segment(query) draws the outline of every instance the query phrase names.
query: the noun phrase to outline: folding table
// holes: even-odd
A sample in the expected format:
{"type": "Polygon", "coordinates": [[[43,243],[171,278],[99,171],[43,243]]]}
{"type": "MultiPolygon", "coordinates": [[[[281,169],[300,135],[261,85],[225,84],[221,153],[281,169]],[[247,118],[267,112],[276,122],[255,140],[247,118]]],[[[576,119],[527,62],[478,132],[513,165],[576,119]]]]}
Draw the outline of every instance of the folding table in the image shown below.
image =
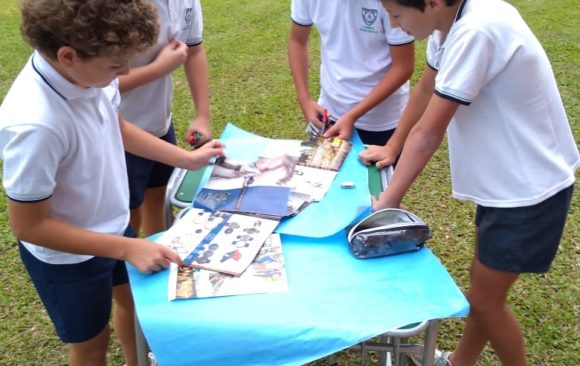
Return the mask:
{"type": "MultiPolygon", "coordinates": [[[[350,334],[332,339],[334,333],[346,333],[342,327],[358,327],[356,316],[349,320],[349,309],[319,309],[300,311],[299,319],[293,319],[292,314],[280,314],[275,311],[262,319],[257,313],[293,303],[287,311],[291,313],[296,306],[319,306],[298,301],[294,295],[270,294],[168,302],[164,286],[168,280],[161,274],[145,277],[129,266],[131,281],[135,293],[137,314],[143,324],[149,342],[161,365],[189,365],[188,355],[195,354],[194,360],[196,365],[292,365],[310,361],[349,347],[363,350],[379,351],[381,365],[390,365],[390,354],[408,353],[423,354],[422,365],[431,365],[436,341],[438,318],[466,315],[468,304],[445,270],[427,248],[409,256],[405,255],[373,260],[357,260],[348,253],[343,233],[332,237],[314,240],[284,235],[283,241],[291,294],[312,298],[334,284],[323,282],[316,286],[316,276],[324,276],[313,263],[301,265],[299,263],[314,258],[323,261],[331,255],[336,264],[326,264],[332,267],[350,267],[343,276],[332,274],[339,281],[366,281],[380,284],[360,292],[356,284],[340,285],[325,295],[342,302],[335,292],[344,291],[344,296],[368,296],[381,290],[381,281],[389,280],[390,275],[376,276],[371,268],[400,273],[402,277],[394,280],[408,292],[418,297],[410,300],[413,306],[400,299],[378,302],[385,309],[362,309],[357,311],[369,312],[366,316],[376,313],[376,321],[385,320],[384,312],[401,312],[388,306],[416,307],[415,313],[431,307],[427,318],[405,315],[388,317],[385,323],[368,331],[360,329],[350,334]],[[289,345],[274,335],[259,344],[270,342],[274,344],[251,352],[247,349],[256,345],[236,345],[245,337],[252,337],[253,332],[276,327],[296,337],[295,344],[300,348],[301,341],[311,344],[319,339],[331,338],[326,345],[312,348],[312,357],[296,352],[297,357],[293,359],[294,351],[288,352],[289,345]],[[197,348],[191,334],[175,327],[198,327],[201,332],[206,331],[211,344],[218,349],[231,347],[233,352],[223,352],[223,356],[212,351],[207,356],[198,356],[206,350],[197,348]],[[449,302],[425,304],[425,292],[434,292],[431,286],[439,286],[438,295],[448,298],[449,302]],[[401,344],[400,340],[425,332],[424,343],[419,345],[401,344]],[[202,326],[198,315],[223,311],[224,315],[202,326]],[[302,319],[314,316],[320,311],[331,312],[319,323],[302,319]],[[437,266],[437,273],[430,281],[420,277],[437,266]],[[241,317],[256,322],[255,327],[237,319],[234,312],[239,312],[241,317]],[[265,354],[282,352],[281,360],[273,356],[255,355],[261,352],[265,354]],[[303,279],[292,282],[297,277],[304,277],[303,271],[311,271],[307,282],[303,279]],[[162,341],[156,340],[162,329],[167,333],[162,341]],[[413,278],[414,269],[409,270],[409,265],[415,265],[418,278],[413,278]],[[314,332],[312,336],[301,339],[303,332],[314,332]],[[216,328],[223,327],[223,332],[212,330],[214,321],[216,328]],[[184,340],[192,339],[191,345],[183,345],[184,340]],[[380,335],[379,342],[367,340],[380,335]],[[315,332],[309,328],[318,326],[322,329],[315,332]],[[187,320],[178,318],[191,313],[187,320]],[[277,319],[287,316],[288,322],[277,319]],[[235,340],[237,328],[241,332],[235,340]],[[238,354],[241,362],[234,361],[238,354]],[[139,298],[148,293],[145,300],[139,298]],[[408,327],[398,328],[410,323],[408,327]]],[[[175,171],[167,203],[168,210],[189,206],[195,192],[191,182],[199,182],[200,172],[175,171]]],[[[382,187],[381,180],[386,181],[390,171],[380,171],[372,167],[368,169],[369,189],[377,195],[382,187]]],[[[147,350],[144,336],[138,328],[139,366],[147,365],[147,350]]],[[[368,305],[369,301],[361,301],[361,306],[368,305]]],[[[351,308],[359,302],[351,300],[351,308]]]]}
{"type": "MultiPolygon", "coordinates": [[[[468,302],[440,262],[427,247],[415,252],[395,256],[360,260],[355,258],[348,247],[344,227],[365,210],[369,210],[369,190],[376,195],[383,188],[379,181],[388,179],[388,170],[382,173],[374,168],[367,169],[357,159],[363,145],[355,140],[353,149],[323,201],[311,205],[293,219],[282,221],[277,230],[281,238],[289,289],[288,293],[276,293],[168,301],[167,290],[168,270],[147,276],[128,265],[138,321],[160,366],[197,365],[209,366],[218,365],[253,366],[300,365],[356,345],[381,352],[384,357],[386,351],[411,350],[411,346],[392,344],[384,341],[426,331],[423,365],[431,365],[438,319],[465,316],[468,310],[468,302]],[[356,182],[354,190],[340,189],[340,182],[356,182]],[[415,325],[405,334],[401,328],[409,324],[415,325]],[[381,342],[367,342],[378,336],[381,342]]],[[[201,177],[199,173],[176,171],[170,185],[167,208],[169,213],[176,207],[189,206],[201,177]]],[[[245,155],[248,146],[259,146],[248,133],[227,127],[220,138],[228,148],[228,157],[245,155]]],[[[140,365],[146,365],[145,338],[140,334],[140,365]]]]}

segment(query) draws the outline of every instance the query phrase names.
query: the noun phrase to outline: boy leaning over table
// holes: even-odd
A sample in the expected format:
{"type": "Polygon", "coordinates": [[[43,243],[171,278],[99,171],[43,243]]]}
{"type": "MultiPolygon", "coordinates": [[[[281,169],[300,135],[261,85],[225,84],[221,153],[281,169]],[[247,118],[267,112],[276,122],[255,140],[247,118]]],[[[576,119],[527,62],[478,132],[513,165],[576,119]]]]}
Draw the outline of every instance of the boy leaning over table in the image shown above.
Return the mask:
{"type": "MultiPolygon", "coordinates": [[[[546,273],[557,252],[568,212],[580,159],[549,61],[541,45],[514,7],[500,0],[381,0],[393,23],[418,39],[429,38],[427,49],[428,66],[412,95],[401,122],[408,130],[414,125],[406,140],[397,168],[388,187],[372,205],[375,210],[399,206],[405,193],[423,169],[442,141],[447,130],[453,197],[476,203],[475,255],[471,265],[471,285],[467,296],[471,308],[460,343],[453,352],[437,352],[435,365],[474,365],[488,341],[504,365],[517,366],[526,364],[523,336],[518,321],[506,304],[508,291],[521,273],[546,273]]],[[[384,150],[361,152],[361,159],[367,163],[380,160],[384,150]]]]}
{"type": "Polygon", "coordinates": [[[129,261],[142,272],[151,273],[167,267],[171,261],[180,263],[177,253],[161,245],[130,237],[127,175],[123,150],[187,169],[200,169],[212,157],[222,155],[222,144],[214,140],[192,153],[160,140],[127,122],[117,114],[120,100],[116,77],[128,73],[130,57],[154,44],[158,33],[157,14],[148,0],[22,0],[21,4],[22,20],[21,29],[25,39],[35,50],[9,91],[0,107],[0,151],[3,162],[3,183],[7,197],[10,224],[17,239],[22,260],[61,340],[69,345],[69,361],[71,365],[105,365],[110,331],[108,324],[113,298],[115,327],[128,365],[136,365],[133,304],[124,261],[129,261]]]}

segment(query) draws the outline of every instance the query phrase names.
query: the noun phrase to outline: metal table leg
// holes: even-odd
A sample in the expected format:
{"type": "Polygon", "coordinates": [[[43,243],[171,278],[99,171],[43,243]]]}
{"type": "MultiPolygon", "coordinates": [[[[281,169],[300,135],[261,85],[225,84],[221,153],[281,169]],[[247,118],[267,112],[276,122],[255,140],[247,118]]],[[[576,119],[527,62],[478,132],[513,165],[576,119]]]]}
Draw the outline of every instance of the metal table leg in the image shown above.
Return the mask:
{"type": "Polygon", "coordinates": [[[436,349],[438,326],[439,320],[434,319],[429,321],[429,324],[425,334],[424,347],[422,362],[422,366],[433,366],[435,350],[436,349]]]}
{"type": "Polygon", "coordinates": [[[135,332],[136,340],[137,362],[137,366],[148,366],[148,346],[142,330],[139,321],[135,314],[135,332]]]}

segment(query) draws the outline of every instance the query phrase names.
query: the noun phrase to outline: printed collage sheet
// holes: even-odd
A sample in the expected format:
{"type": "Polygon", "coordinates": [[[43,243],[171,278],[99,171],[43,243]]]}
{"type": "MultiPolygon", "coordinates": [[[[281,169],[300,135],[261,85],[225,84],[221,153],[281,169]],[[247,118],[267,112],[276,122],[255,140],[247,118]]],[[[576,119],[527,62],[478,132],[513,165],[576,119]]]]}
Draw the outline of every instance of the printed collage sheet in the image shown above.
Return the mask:
{"type": "Polygon", "coordinates": [[[310,203],[321,200],[329,189],[351,147],[351,142],[338,139],[320,139],[313,141],[285,140],[272,140],[255,160],[245,161],[228,157],[217,160],[209,178],[194,200],[193,207],[183,214],[175,224],[159,237],[156,241],[176,251],[184,262],[182,266],[172,265],[169,278],[168,294],[169,300],[237,295],[242,294],[287,291],[286,277],[279,235],[273,233],[281,218],[294,215],[310,203]]]}
{"type": "Polygon", "coordinates": [[[265,241],[278,225],[279,221],[250,216],[217,211],[213,212],[201,209],[192,208],[155,241],[176,251],[180,256],[184,265],[199,268],[221,272],[233,275],[240,275],[251,264],[265,241]]]}
{"type": "Polygon", "coordinates": [[[228,157],[217,161],[213,169],[209,180],[196,197],[194,207],[240,213],[260,215],[277,218],[294,215],[311,202],[320,201],[330,187],[351,147],[351,143],[346,140],[321,138],[315,142],[294,140],[273,140],[255,161],[239,161],[228,157]]]}
{"type": "Polygon", "coordinates": [[[199,298],[275,292],[286,292],[288,287],[280,238],[279,234],[271,234],[266,240],[255,259],[251,264],[242,274],[238,276],[186,266],[179,266],[173,263],[170,269],[168,295],[170,300],[180,299],[199,298]]]}

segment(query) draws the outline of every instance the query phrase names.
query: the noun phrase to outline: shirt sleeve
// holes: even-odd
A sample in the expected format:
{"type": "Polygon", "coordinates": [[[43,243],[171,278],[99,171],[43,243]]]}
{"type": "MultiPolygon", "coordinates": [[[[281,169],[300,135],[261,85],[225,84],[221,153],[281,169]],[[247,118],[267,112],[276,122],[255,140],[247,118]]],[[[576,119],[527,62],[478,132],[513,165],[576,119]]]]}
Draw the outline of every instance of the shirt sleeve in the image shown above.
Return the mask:
{"type": "Polygon", "coordinates": [[[381,5],[381,14],[380,14],[385,32],[386,39],[388,44],[392,46],[402,45],[410,43],[414,41],[414,37],[410,35],[405,32],[399,27],[392,27],[390,23],[388,14],[381,5]]]}
{"type": "Polygon", "coordinates": [[[309,26],[313,25],[313,21],[311,15],[310,9],[310,5],[311,1],[307,0],[292,0],[291,5],[291,17],[292,21],[300,25],[309,26]]]}
{"type": "Polygon", "coordinates": [[[0,133],[0,143],[2,147],[3,171],[3,183],[7,196],[16,201],[29,202],[41,201],[48,198],[52,195],[56,185],[56,178],[59,165],[64,156],[63,148],[64,144],[55,133],[48,128],[32,124],[22,124],[6,128],[0,133]]]}
{"type": "MultiPolygon", "coordinates": [[[[484,32],[474,29],[458,29],[445,43],[441,51],[439,70],[436,78],[435,93],[444,98],[456,101],[461,104],[468,105],[475,99],[490,78],[490,65],[496,54],[493,40],[484,32]]],[[[496,64],[498,60],[494,60],[496,64]]]]}
{"type": "Polygon", "coordinates": [[[193,46],[198,45],[202,43],[203,27],[203,15],[200,0],[194,0],[192,3],[192,7],[186,9],[185,18],[186,16],[186,23],[188,27],[187,32],[185,43],[189,46],[193,46]]]}

